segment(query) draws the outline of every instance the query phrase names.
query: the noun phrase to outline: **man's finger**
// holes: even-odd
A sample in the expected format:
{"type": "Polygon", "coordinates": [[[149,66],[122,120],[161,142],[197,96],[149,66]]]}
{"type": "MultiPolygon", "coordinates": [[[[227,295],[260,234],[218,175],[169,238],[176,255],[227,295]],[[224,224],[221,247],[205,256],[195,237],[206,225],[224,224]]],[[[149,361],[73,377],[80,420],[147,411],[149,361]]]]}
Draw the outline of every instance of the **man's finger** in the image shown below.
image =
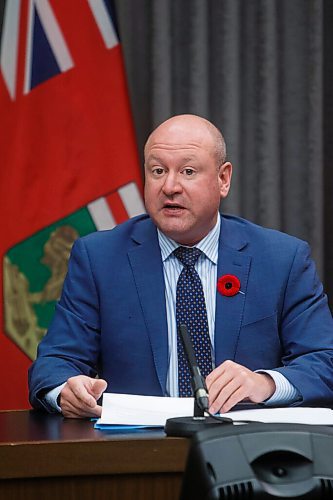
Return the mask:
{"type": "Polygon", "coordinates": [[[97,400],[99,399],[106,389],[107,387],[107,383],[105,380],[101,379],[96,379],[92,382],[91,386],[90,391],[89,391],[93,397],[97,400]]]}
{"type": "MultiPolygon", "coordinates": [[[[87,381],[83,379],[76,380],[74,378],[67,381],[67,386],[64,387],[63,391],[68,388],[70,392],[74,395],[77,400],[87,407],[94,408],[96,405],[96,399],[88,391],[87,387],[89,387],[87,381]]],[[[89,378],[88,381],[90,383],[89,378]]]]}
{"type": "Polygon", "coordinates": [[[220,388],[220,391],[216,395],[214,399],[210,399],[210,409],[211,413],[216,413],[220,411],[220,410],[226,403],[233,394],[238,391],[241,386],[240,382],[237,378],[235,379],[231,379],[227,384],[220,388]]]}
{"type": "Polygon", "coordinates": [[[70,401],[65,400],[62,406],[62,412],[65,417],[70,418],[77,418],[88,417],[90,418],[95,417],[99,417],[101,416],[102,408],[101,406],[97,405],[93,409],[81,407],[71,403],[70,401]]]}
{"type": "Polygon", "coordinates": [[[232,393],[228,399],[226,400],[222,406],[219,411],[223,413],[230,411],[233,407],[241,401],[243,401],[245,397],[244,394],[244,389],[243,387],[239,387],[239,389],[232,393]]]}

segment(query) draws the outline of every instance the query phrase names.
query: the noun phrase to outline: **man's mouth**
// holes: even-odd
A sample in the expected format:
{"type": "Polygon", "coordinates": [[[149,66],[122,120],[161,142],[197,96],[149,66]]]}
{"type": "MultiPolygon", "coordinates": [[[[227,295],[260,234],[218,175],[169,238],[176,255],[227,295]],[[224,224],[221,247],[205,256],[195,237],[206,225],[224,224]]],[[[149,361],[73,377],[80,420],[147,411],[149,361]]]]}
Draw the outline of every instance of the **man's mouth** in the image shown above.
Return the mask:
{"type": "Polygon", "coordinates": [[[178,204],[170,203],[165,203],[163,206],[163,212],[167,214],[178,214],[184,210],[185,208],[185,207],[178,204]]]}
{"type": "Polygon", "coordinates": [[[176,204],[166,204],[165,203],[164,208],[169,209],[175,209],[175,210],[179,209],[183,209],[184,207],[180,205],[176,204]]]}

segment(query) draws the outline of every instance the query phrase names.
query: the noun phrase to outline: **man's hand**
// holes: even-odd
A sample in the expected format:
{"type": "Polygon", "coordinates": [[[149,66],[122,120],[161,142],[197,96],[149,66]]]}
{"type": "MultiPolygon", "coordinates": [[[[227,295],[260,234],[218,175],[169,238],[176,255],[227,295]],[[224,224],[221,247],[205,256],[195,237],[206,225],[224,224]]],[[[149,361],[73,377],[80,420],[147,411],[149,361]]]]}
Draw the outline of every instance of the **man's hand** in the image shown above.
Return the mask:
{"type": "Polygon", "coordinates": [[[209,394],[210,413],[224,412],[228,411],[239,402],[246,399],[256,403],[262,402],[272,396],[276,388],[273,379],[268,374],[262,373],[255,373],[243,366],[229,360],[227,360],[217,367],[207,376],[206,381],[209,394]]]}
{"type": "Polygon", "coordinates": [[[60,406],[64,416],[70,418],[97,417],[101,417],[102,406],[97,405],[97,401],[105,390],[107,386],[107,382],[105,380],[92,378],[83,375],[79,375],[68,379],[60,394],[60,406]]]}

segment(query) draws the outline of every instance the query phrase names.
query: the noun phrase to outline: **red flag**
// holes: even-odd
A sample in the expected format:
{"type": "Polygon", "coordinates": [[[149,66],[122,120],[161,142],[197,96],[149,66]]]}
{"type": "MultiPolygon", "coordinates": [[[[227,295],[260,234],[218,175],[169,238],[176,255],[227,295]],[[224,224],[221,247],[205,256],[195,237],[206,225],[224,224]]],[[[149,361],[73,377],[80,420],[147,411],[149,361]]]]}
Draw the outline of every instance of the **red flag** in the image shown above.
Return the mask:
{"type": "Polygon", "coordinates": [[[11,0],[6,3],[2,30],[0,92],[1,119],[0,124],[0,153],[1,247],[3,295],[2,300],[0,344],[0,374],[1,386],[0,409],[27,408],[27,370],[34,355],[37,343],[45,332],[59,294],[71,245],[76,237],[95,229],[110,227],[144,210],[141,198],[141,177],[126,87],[121,51],[107,0],[11,0]]]}

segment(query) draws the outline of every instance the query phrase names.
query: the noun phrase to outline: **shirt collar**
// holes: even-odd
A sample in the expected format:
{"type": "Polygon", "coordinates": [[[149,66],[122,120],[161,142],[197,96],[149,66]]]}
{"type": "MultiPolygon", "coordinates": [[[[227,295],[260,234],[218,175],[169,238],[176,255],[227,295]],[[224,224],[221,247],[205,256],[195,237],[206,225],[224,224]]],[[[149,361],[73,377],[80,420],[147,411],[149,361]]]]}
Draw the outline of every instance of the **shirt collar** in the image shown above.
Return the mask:
{"type": "MultiPolygon", "coordinates": [[[[218,215],[217,221],[215,225],[211,230],[200,242],[195,245],[195,247],[201,250],[205,255],[208,258],[215,264],[217,264],[218,256],[218,245],[220,232],[221,222],[220,214],[218,215]]],[[[159,245],[160,246],[162,259],[163,262],[168,259],[175,249],[182,245],[168,237],[162,232],[157,228],[159,245]]]]}

